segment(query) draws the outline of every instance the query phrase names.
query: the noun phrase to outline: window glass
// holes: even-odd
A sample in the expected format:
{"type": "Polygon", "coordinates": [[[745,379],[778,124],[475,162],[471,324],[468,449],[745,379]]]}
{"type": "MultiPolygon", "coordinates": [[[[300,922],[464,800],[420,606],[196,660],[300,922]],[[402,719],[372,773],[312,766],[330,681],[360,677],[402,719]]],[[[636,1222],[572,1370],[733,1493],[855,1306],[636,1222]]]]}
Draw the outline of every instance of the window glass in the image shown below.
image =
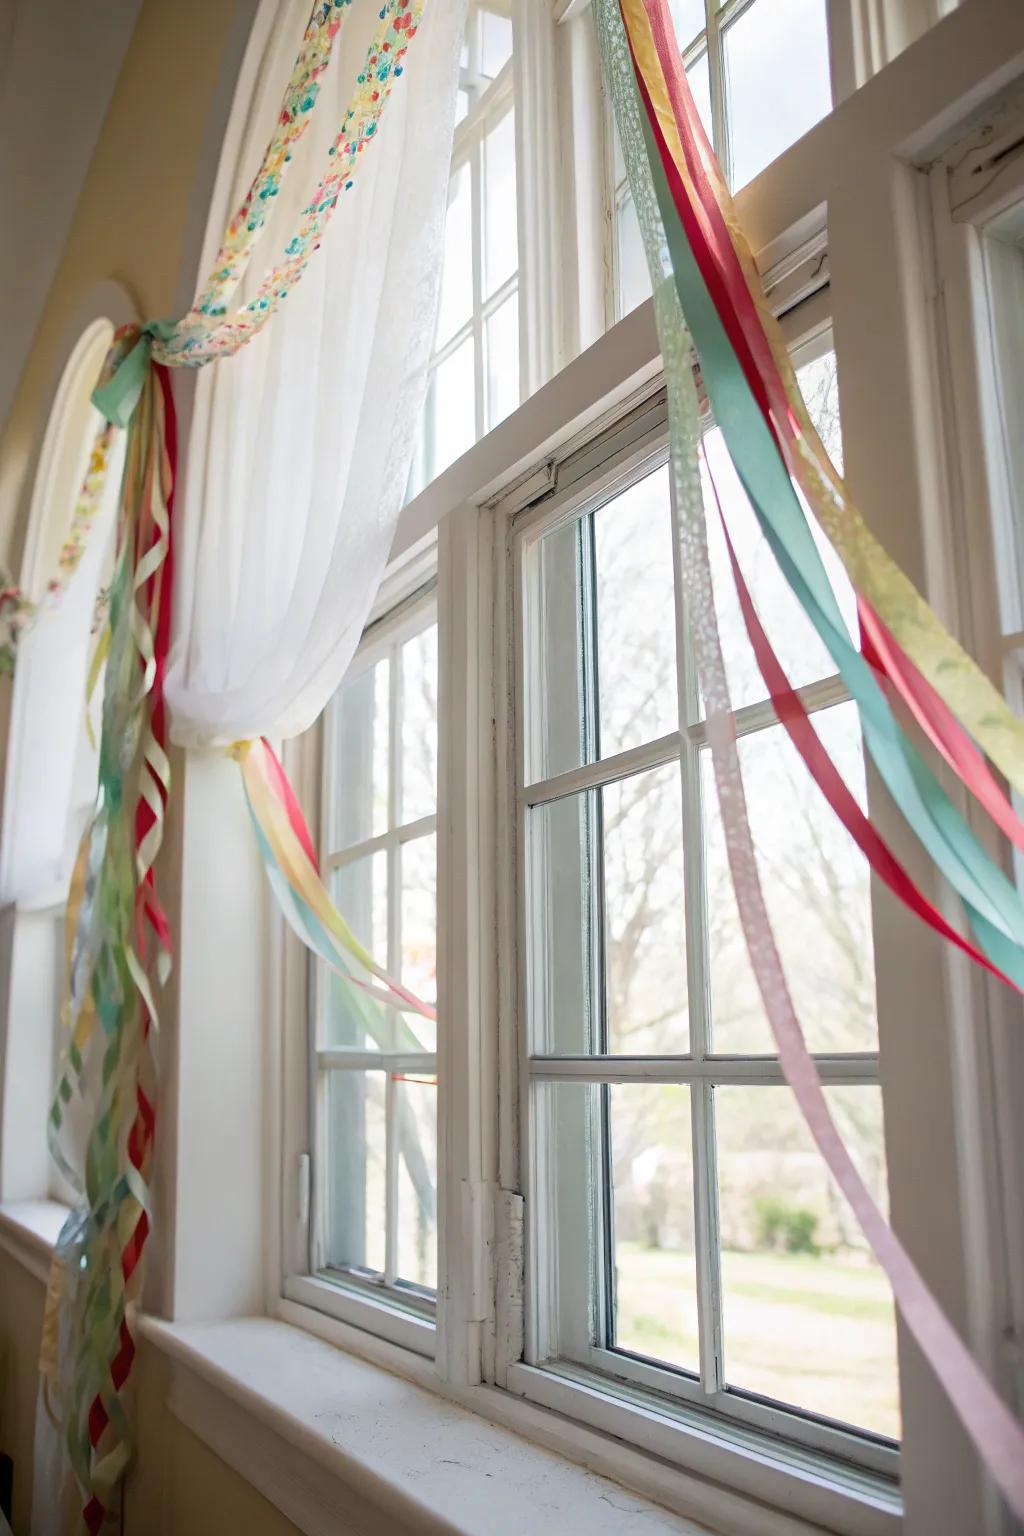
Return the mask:
{"type": "MultiPolygon", "coordinates": [[[[812,1049],[825,1052],[874,1051],[878,1046],[868,865],[811,779],[782,725],[744,736],[739,745],[749,815],[767,907],[797,1011],[812,1049]]],[[[713,1047],[717,1053],[773,1053],[774,1043],[750,964],[733,892],[709,753],[702,756],[708,922],[708,960],[713,1047]]],[[[856,707],[850,702],[813,714],[816,733],[857,800],[866,808],[864,759],[856,707]]]]}
{"type": "Polygon", "coordinates": [[[610,1229],[614,1234],[614,1279],[611,1346],[697,1374],[699,1358],[690,1096],[689,1088],[670,1084],[642,1085],[616,1084],[609,1087],[608,1134],[611,1145],[610,1229]]]}
{"type": "Polygon", "coordinates": [[[439,313],[425,407],[406,495],[412,498],[511,412],[521,399],[518,218],[513,81],[510,67],[514,34],[510,17],[496,6],[469,4],[445,236],[439,313]]]}
{"type": "Polygon", "coordinates": [[[484,139],[485,225],[484,297],[488,298],[514,274],[518,265],[515,160],[515,133],[514,114],[510,111],[500,118],[484,139]]]}
{"type": "Polygon", "coordinates": [[[741,188],[831,110],[832,103],[825,0],[757,0],[723,30],[732,184],[741,188]]]}
{"type": "Polygon", "coordinates": [[[473,295],[472,194],[470,167],[464,164],[453,169],[450,181],[436,340],[439,346],[450,340],[472,317],[473,295]]]}
{"type": "MultiPolygon", "coordinates": [[[[790,1413],[784,1434],[873,1462],[875,1439],[900,1433],[892,1297],[785,1088],[736,910],[698,684],[673,561],[674,520],[668,468],[655,466],[604,502],[526,528],[522,536],[525,916],[529,1078],[532,1246],[539,1361],[563,1359],[779,1432],[778,1412],[790,1413]]],[[[748,645],[726,603],[720,549],[714,572],[732,680],[746,706],[736,722],[750,821],[769,913],[794,1001],[837,1119],[879,1200],[886,1198],[868,866],[808,775],[754,673],[740,671],[748,645]]],[[[856,707],[842,696],[829,658],[796,626],[793,601],[766,556],[738,485],[723,491],[742,563],[785,662],[800,682],[819,685],[807,701],[814,728],[856,797],[865,802],[864,760],[856,707]]],[[[799,374],[817,425],[837,455],[839,447],[834,358],[825,351],[799,374]]],[[[709,421],[703,441],[723,483],[728,455],[709,421]]],[[[829,556],[839,600],[850,610],[849,587],[829,556]]],[[[718,514],[708,493],[708,526],[718,514]]]]}
{"type": "Polygon", "coordinates": [[[629,312],[651,294],[651,285],[640,228],[635,206],[631,196],[626,190],[616,204],[616,235],[617,315],[621,317],[629,312]]]}
{"type": "MultiPolygon", "coordinates": [[[[734,191],[745,185],[832,109],[831,76],[826,0],[754,0],[746,6],[723,8],[714,0],[674,0],[672,7],[677,42],[684,55],[687,80],[704,127],[734,191]],[[717,130],[711,106],[714,99],[719,105],[717,130]]],[[[611,308],[616,319],[622,317],[651,293],[620,145],[612,126],[612,210],[614,224],[611,308]]]]}
{"type": "Polygon", "coordinates": [[[704,0],[671,0],[671,11],[677,38],[683,48],[704,30],[705,22],[705,13],[704,0]]]}
{"type": "MultiPolygon", "coordinates": [[[[377,982],[357,961],[347,962],[355,986],[318,964],[313,1116],[320,1148],[316,1243],[329,1276],[405,1299],[430,1296],[436,1283],[437,1207],[436,1087],[437,1028],[434,1021],[381,1004],[371,993],[377,982]]],[[[401,620],[384,621],[385,638],[375,643],[374,659],[345,682],[328,709],[325,790],[329,806],[325,861],[333,902],[373,959],[426,1003],[436,1004],[437,625],[422,607],[401,620]]]]}
{"type": "MultiPolygon", "coordinates": [[[[822,1416],[898,1439],[900,1427],[894,1305],[888,1283],[847,1206],[835,1188],[788,1088],[726,1086],[715,1089],[725,1377],[728,1385],[792,1404],[822,1416]]],[[[875,1197],[884,1205],[886,1197],[881,1097],[877,1087],[834,1087],[827,1091],[829,1105],[875,1197]]]]}

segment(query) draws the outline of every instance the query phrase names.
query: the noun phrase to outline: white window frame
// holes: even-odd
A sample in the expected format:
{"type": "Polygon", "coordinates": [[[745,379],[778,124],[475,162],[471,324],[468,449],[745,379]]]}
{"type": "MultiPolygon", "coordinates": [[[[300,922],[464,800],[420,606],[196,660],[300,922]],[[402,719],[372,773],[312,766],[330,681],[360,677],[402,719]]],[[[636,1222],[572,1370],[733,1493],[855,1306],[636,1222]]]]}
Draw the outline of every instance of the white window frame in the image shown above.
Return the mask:
{"type": "MultiPolygon", "coordinates": [[[[395,1073],[437,1074],[437,1052],[403,1053],[326,1047],[319,1042],[325,978],[324,967],[310,957],[306,968],[309,1154],[300,1154],[295,1166],[308,1243],[307,1264],[286,1279],[285,1294],[292,1300],[317,1307],[344,1322],[369,1329],[418,1354],[432,1356],[436,1346],[436,1298],[428,1293],[397,1284],[394,1272],[397,1158],[393,1135],[394,1123],[393,1085],[395,1073]],[[383,1071],[386,1075],[385,1108],[389,1178],[386,1213],[386,1270],[380,1281],[326,1265],[324,1254],[327,1111],[324,1099],[324,1074],[334,1069],[383,1071]]],[[[383,583],[345,681],[352,682],[385,657],[397,658],[404,643],[437,621],[436,564],[431,550],[425,556],[383,583]]],[[[338,850],[331,846],[331,819],[326,810],[320,815],[321,868],[325,875],[360,857],[383,850],[388,856],[387,909],[388,954],[376,957],[396,975],[400,964],[400,847],[410,839],[437,833],[437,812],[338,850]]],[[[400,689],[392,686],[389,695],[389,802],[396,805],[400,753],[395,750],[400,722],[400,689]]],[[[314,734],[320,744],[319,804],[325,809],[331,802],[331,753],[325,742],[328,726],[326,717],[314,734]]]]}
{"type": "MultiPolygon", "coordinates": [[[[721,1281],[718,1254],[713,1088],[730,1084],[775,1086],[784,1082],[776,1060],[754,1055],[715,1057],[710,1048],[710,995],[706,967],[706,895],[702,873],[703,815],[699,785],[707,736],[699,705],[696,670],[683,612],[680,575],[675,573],[676,660],[682,730],[552,777],[527,780],[525,743],[540,700],[528,698],[530,664],[525,563],[541,538],[592,513],[668,461],[668,438],[664,402],[658,400],[633,423],[650,422],[641,438],[622,445],[619,423],[592,445],[592,460],[613,446],[606,462],[560,496],[544,497],[536,508],[518,511],[509,523],[508,544],[516,677],[517,774],[514,801],[498,809],[516,825],[516,868],[520,895],[517,951],[521,1004],[513,1021],[520,1057],[519,1120],[522,1141],[522,1184],[527,1210],[526,1324],[525,1368],[513,1365],[509,1383],[528,1397],[534,1393],[538,1368],[565,1381],[587,1382],[627,1401],[648,1392],[677,1400],[685,1418],[686,1403],[704,1410],[727,1438],[730,1423],[746,1424],[883,1475],[878,1489],[898,1474],[898,1450],[878,1435],[828,1424],[817,1415],[725,1390],[721,1281]],[[689,975],[689,1052],[678,1056],[531,1054],[527,1037],[531,984],[526,971],[530,932],[537,916],[528,907],[526,865],[531,810],[586,790],[596,790],[632,774],[675,764],[682,766],[684,843],[686,847],[685,950],[689,975]],[[543,1113],[532,1090],[544,1082],[592,1084],[663,1082],[689,1087],[693,1137],[697,1288],[703,1362],[699,1379],[591,1343],[586,1323],[572,1350],[573,1364],[561,1362],[554,1312],[587,1314],[586,1306],[563,1308],[546,1293],[556,1264],[545,1252],[553,1218],[547,1206],[557,1198],[539,1168],[543,1113]]],[[[825,1086],[880,1084],[878,1050],[815,1057],[825,1086]]],[[[849,700],[839,676],[826,675],[797,690],[812,715],[849,700]]],[[[768,698],[736,710],[736,732],[742,741],[779,722],[768,698]]],[[[821,355],[832,346],[828,329],[816,328],[793,356],[797,367],[821,355]]],[[[587,1151],[580,1145],[579,1189],[588,1185],[587,1151]]],[[[679,550],[674,493],[671,508],[674,552],[679,550]]]]}
{"type": "MultiPolygon", "coordinates": [[[[926,30],[954,9],[961,0],[825,0],[833,109],[888,64],[926,30]]],[[[711,138],[728,184],[733,185],[723,42],[724,31],[758,0],[704,0],[705,26],[696,36],[683,42],[681,54],[684,69],[688,70],[707,54],[712,115],[711,138]]],[[[605,221],[606,325],[621,318],[618,226],[623,205],[629,198],[627,178],[616,176],[611,104],[606,102],[602,165],[608,214],[605,221]]],[[[563,20],[583,13],[562,1],[563,20]]]]}
{"type": "MultiPolygon", "coordinates": [[[[460,73],[460,88],[468,94],[469,106],[465,117],[455,128],[451,164],[452,177],[468,166],[470,185],[472,264],[472,310],[466,321],[431,354],[423,431],[418,454],[422,454],[421,482],[428,485],[438,472],[434,463],[430,417],[433,399],[431,387],[435,372],[471,338],[474,345],[474,441],[479,440],[488,430],[486,322],[513,296],[518,296],[519,324],[519,399],[526,389],[523,307],[524,297],[521,264],[517,258],[516,270],[488,297],[484,293],[485,144],[489,132],[510,112],[516,112],[516,73],[514,57],[508,60],[493,80],[480,74],[482,39],[478,9],[470,0],[469,61],[460,73]]],[[[507,14],[507,0],[489,0],[488,9],[507,14]]]]}
{"type": "MultiPolygon", "coordinates": [[[[452,466],[406,508],[393,551],[400,568],[423,557],[423,539],[435,529],[439,592],[441,732],[438,809],[439,1009],[447,1023],[439,1042],[439,1299],[434,1362],[417,1363],[416,1344],[391,1347],[387,1328],[325,1317],[322,1300],[297,1293],[308,1242],[294,1160],[308,1149],[303,1116],[306,1053],[294,1027],[285,1031],[283,1169],[278,1277],[268,1281],[277,1314],[409,1373],[436,1390],[653,1492],[670,1506],[738,1532],[762,1530],[765,1502],[783,1531],[810,1522],[857,1536],[900,1531],[899,1507],[867,1479],[841,1486],[823,1477],[820,1458],[784,1462],[764,1440],[718,1437],[638,1405],[627,1407],[586,1382],[552,1381],[521,1361],[526,1333],[521,1286],[524,1208],[519,1181],[519,1060],[513,1032],[497,1023],[517,1016],[518,972],[499,936],[514,931],[516,893],[515,843],[492,806],[515,795],[506,549],[507,521],[546,488],[565,491],[606,426],[636,436],[635,416],[659,389],[651,306],[644,304],[452,466]],[[534,1373],[531,1403],[516,1390],[518,1373],[534,1373]],[[503,1113],[497,1115],[496,1084],[504,1086],[503,1113]]],[[[943,358],[934,351],[922,269],[921,166],[933,163],[936,141],[1006,79],[1014,28],[1000,0],[969,0],[963,14],[919,43],[914,64],[819,124],[738,196],[740,219],[753,236],[760,266],[790,279],[793,259],[828,206],[827,274],[841,384],[847,469],[860,497],[911,577],[941,605],[940,572],[925,555],[923,534],[941,431],[931,407],[943,358]],[[889,380],[885,413],[879,407],[877,377],[889,380]]],[[[989,1208],[995,1122],[977,1090],[987,1070],[975,977],[881,896],[875,922],[884,1091],[904,1112],[886,1132],[895,1225],[953,1319],[1001,1381],[1007,1379],[1004,1250],[975,1219],[989,1208]],[[920,1136],[937,1114],[948,1135],[920,1136]],[[911,1000],[902,986],[909,966],[918,986],[911,1000]]],[[[1008,1532],[977,1463],[914,1348],[901,1336],[901,1392],[906,1430],[901,1463],[913,1530],[1008,1532]]],[[[911,841],[869,782],[873,813],[899,858],[912,860],[911,841]]],[[[316,802],[303,766],[319,772],[315,741],[306,741],[287,759],[303,802],[316,802]]],[[[299,983],[285,944],[285,1018],[294,1019],[306,977],[299,983]]],[[[822,294],[802,304],[792,324],[821,327],[822,294]]],[[[1015,1061],[1004,1088],[1012,1104],[1020,1065],[1015,1061]]]]}

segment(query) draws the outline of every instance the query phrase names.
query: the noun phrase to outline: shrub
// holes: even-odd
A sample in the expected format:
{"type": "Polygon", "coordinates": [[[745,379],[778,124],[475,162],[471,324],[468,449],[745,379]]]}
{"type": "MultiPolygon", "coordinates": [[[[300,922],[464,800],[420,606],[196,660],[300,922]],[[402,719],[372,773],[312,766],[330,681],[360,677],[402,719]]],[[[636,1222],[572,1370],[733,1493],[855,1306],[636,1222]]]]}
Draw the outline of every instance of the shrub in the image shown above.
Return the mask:
{"type": "Polygon", "coordinates": [[[777,1252],[816,1255],[821,1252],[816,1237],[819,1217],[807,1207],[796,1207],[775,1196],[762,1196],[755,1200],[759,1245],[777,1252]]]}

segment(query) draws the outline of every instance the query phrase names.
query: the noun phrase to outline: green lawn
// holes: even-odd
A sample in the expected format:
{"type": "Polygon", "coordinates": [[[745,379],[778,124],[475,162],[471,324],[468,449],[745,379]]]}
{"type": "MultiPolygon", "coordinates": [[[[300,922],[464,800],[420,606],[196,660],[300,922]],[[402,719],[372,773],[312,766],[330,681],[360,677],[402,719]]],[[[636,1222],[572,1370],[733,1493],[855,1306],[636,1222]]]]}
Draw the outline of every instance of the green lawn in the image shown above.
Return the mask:
{"type": "MultiPolygon", "coordinates": [[[[878,1269],[854,1256],[825,1254],[815,1257],[725,1251],[722,1262],[726,1378],[730,1384],[763,1393],[820,1414],[895,1437],[900,1433],[893,1306],[886,1281],[878,1269]]],[[[695,1371],[698,1361],[694,1256],[622,1242],[618,1246],[618,1342],[623,1346],[695,1371]]]]}

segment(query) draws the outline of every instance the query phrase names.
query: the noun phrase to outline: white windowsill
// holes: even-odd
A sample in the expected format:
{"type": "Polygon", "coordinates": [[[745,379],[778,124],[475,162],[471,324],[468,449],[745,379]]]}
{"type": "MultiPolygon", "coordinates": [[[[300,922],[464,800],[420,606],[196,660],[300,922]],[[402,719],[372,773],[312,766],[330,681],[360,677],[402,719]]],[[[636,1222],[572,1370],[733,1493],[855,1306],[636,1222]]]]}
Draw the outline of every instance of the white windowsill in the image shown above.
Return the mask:
{"type": "Polygon", "coordinates": [[[602,1536],[707,1536],[705,1529],[517,1435],[386,1370],[345,1353],[291,1325],[273,1319],[247,1318],[212,1324],[172,1325],[144,1316],[139,1328],[149,1342],[165,1351],[176,1366],[169,1399],[174,1414],[310,1536],[333,1536],[341,1524],[367,1535],[518,1536],[525,1530],[602,1536]]]}
{"type": "MultiPolygon", "coordinates": [[[[820,1536],[823,1527],[729,1488],[649,1456],[612,1436],[487,1385],[446,1391],[434,1376],[432,1362],[286,1300],[280,1306],[290,1319],[251,1317],[185,1325],[138,1314],[139,1333],[173,1362],[168,1407],[183,1424],[309,1536],[335,1536],[340,1521],[362,1536],[519,1536],[523,1529],[568,1536],[709,1536],[710,1529],[733,1536],[820,1536]],[[661,1505],[631,1490],[625,1484],[654,1491],[661,1505]],[[711,1525],[699,1525],[682,1510],[694,1511],[711,1525]]],[[[48,1200],[0,1205],[0,1247],[45,1284],[56,1240],[69,1208],[48,1200]]],[[[883,1516],[877,1529],[897,1532],[901,1521],[883,1516]]]]}

